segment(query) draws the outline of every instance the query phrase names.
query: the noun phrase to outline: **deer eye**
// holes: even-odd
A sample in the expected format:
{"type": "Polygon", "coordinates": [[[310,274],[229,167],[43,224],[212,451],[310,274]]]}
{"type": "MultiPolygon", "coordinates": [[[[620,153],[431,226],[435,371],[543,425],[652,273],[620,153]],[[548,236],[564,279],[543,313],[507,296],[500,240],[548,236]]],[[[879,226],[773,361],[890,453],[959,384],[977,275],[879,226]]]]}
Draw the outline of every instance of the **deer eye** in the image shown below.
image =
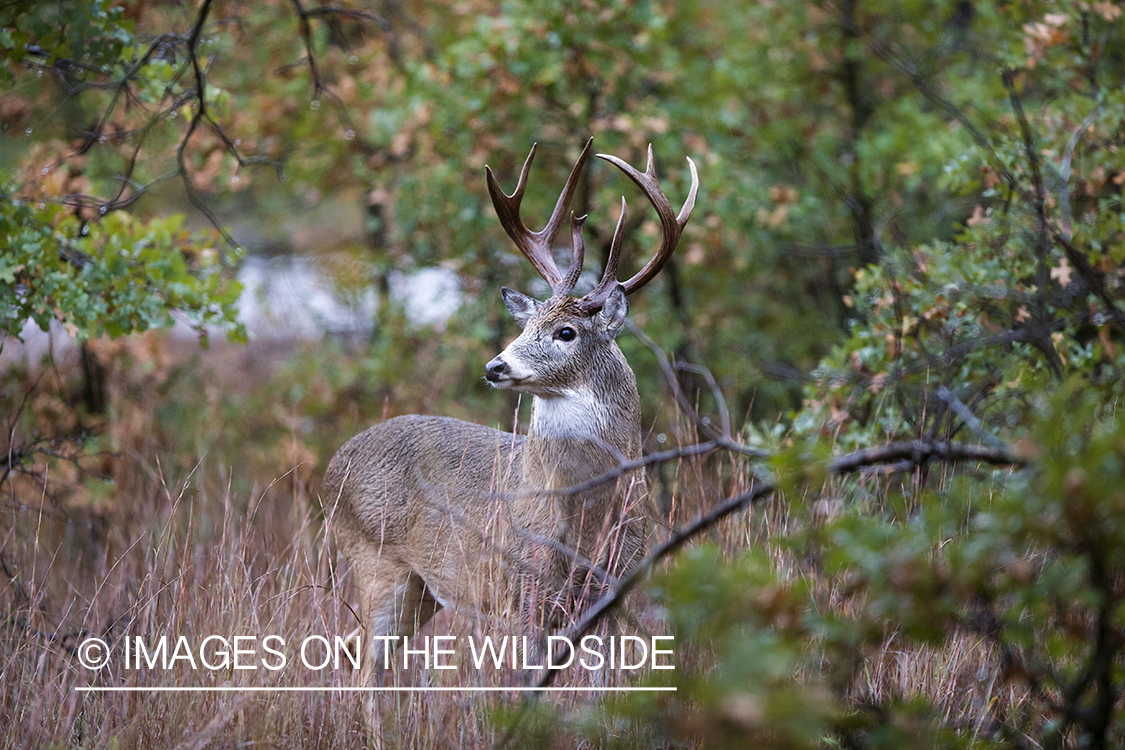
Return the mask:
{"type": "Polygon", "coordinates": [[[571,327],[567,326],[559,329],[555,332],[554,337],[555,338],[562,341],[567,342],[574,340],[577,336],[577,332],[571,327]]]}

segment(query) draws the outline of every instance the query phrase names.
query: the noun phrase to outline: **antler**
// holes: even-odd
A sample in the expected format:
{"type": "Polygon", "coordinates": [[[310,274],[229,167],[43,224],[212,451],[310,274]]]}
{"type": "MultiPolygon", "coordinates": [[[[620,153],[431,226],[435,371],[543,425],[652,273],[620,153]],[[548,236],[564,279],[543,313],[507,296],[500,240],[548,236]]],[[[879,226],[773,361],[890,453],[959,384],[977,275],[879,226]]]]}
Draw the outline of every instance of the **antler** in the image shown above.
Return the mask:
{"type": "Polygon", "coordinates": [[[499,186],[491,169],[486,166],[486,181],[494,207],[503,228],[541,276],[549,283],[555,296],[568,295],[579,278],[584,257],[584,248],[581,237],[581,226],[586,217],[577,218],[571,215],[573,248],[571,265],[565,278],[560,272],[552,256],[552,247],[577,186],[578,178],[584,167],[592,142],[590,138],[572,170],[550,218],[545,227],[539,232],[532,231],[522,222],[519,213],[527,182],[528,173],[538,145],[533,145],[521,171],[516,188],[511,195],[506,195],[499,186]]]}
{"type": "MultiPolygon", "coordinates": [[[[642,173],[614,155],[601,154],[596,156],[617,166],[639,186],[657,211],[662,227],[663,238],[660,246],[653,258],[638,272],[623,284],[626,294],[631,294],[642,287],[656,276],[673,252],[694,207],[698,186],[697,168],[691,158],[687,157],[692,182],[689,194],[678,216],[673,214],[671,204],[661,189],[655,173],[652,146],[648,146],[646,171],[642,173]]],[[[608,261],[602,279],[596,287],[579,300],[579,304],[585,311],[599,310],[618,282],[616,276],[622,241],[627,208],[623,197],[621,215],[614,232],[608,261]]]]}

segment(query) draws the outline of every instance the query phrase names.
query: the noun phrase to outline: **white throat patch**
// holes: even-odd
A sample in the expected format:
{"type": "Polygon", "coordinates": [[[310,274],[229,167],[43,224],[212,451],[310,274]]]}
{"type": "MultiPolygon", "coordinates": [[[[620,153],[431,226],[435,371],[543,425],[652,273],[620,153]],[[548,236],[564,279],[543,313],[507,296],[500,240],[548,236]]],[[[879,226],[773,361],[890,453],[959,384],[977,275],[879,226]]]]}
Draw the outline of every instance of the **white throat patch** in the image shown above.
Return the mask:
{"type": "Polygon", "coordinates": [[[606,404],[591,391],[586,389],[568,389],[560,396],[536,396],[533,401],[531,420],[531,427],[535,434],[546,437],[566,438],[595,436],[604,433],[609,424],[609,411],[606,404]]]}

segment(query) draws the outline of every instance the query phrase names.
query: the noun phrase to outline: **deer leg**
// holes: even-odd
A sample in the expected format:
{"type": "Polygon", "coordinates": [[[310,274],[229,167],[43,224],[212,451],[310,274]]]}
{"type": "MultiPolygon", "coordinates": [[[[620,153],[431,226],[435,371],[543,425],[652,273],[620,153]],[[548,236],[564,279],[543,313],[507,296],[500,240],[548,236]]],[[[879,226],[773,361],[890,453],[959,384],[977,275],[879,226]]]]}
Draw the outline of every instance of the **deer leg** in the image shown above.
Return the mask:
{"type": "Polygon", "coordinates": [[[397,613],[398,620],[396,632],[399,637],[411,637],[429,621],[442,606],[434,597],[428,589],[423,578],[412,572],[408,574],[397,613]]]}
{"type": "Polygon", "coordinates": [[[356,561],[353,566],[360,591],[360,609],[361,623],[359,633],[347,636],[350,641],[354,636],[361,648],[361,685],[370,686],[377,675],[381,675],[385,668],[384,664],[385,642],[375,636],[394,635],[393,620],[387,613],[393,613],[396,590],[395,579],[401,577],[401,573],[393,566],[384,563],[364,564],[368,561],[356,561]]]}
{"type": "Polygon", "coordinates": [[[364,676],[363,684],[371,685],[374,677],[380,676],[388,669],[394,669],[394,662],[390,653],[403,636],[410,637],[437,611],[424,603],[424,584],[415,574],[396,565],[382,564],[363,579],[363,615],[366,632],[362,637],[367,654],[363,661],[364,676]]]}
{"type": "MultiPolygon", "coordinates": [[[[398,587],[394,581],[403,577],[404,572],[377,554],[373,555],[363,548],[348,553],[360,594],[360,627],[347,637],[360,650],[361,658],[359,685],[365,688],[376,688],[384,673],[387,661],[387,642],[374,636],[394,635],[395,618],[391,617],[395,609],[395,600],[398,587]]],[[[384,748],[382,713],[378,692],[369,692],[362,696],[363,712],[372,748],[384,748]]]]}
{"type": "Polygon", "coordinates": [[[514,635],[522,653],[516,672],[513,676],[519,684],[531,684],[538,680],[547,662],[547,635],[550,631],[549,622],[550,605],[548,596],[544,592],[554,588],[549,582],[548,576],[541,574],[519,577],[516,589],[512,592],[515,598],[513,605],[516,618],[514,635]]]}
{"type": "MultiPolygon", "coordinates": [[[[361,591],[361,608],[365,632],[357,636],[364,646],[360,682],[363,687],[374,688],[389,669],[398,669],[393,654],[394,645],[403,637],[410,637],[431,618],[441,606],[427,591],[423,580],[408,569],[384,560],[357,560],[357,578],[361,591]]],[[[364,712],[370,738],[374,747],[380,748],[385,746],[383,735],[383,710],[378,689],[364,696],[364,712]]]]}

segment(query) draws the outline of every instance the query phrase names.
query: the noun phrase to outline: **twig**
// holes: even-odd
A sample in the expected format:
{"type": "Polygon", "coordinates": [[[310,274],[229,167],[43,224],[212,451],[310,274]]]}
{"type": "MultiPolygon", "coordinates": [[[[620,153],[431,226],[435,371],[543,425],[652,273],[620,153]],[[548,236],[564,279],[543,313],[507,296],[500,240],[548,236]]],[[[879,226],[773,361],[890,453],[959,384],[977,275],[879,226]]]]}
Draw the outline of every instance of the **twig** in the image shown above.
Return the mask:
{"type": "Polygon", "coordinates": [[[639,459],[621,462],[612,470],[575,485],[559,489],[532,491],[526,494],[533,496],[567,496],[584,492],[617,479],[630,471],[680,458],[700,456],[718,450],[726,450],[757,458],[770,457],[768,452],[730,441],[719,439],[648,454],[639,459]]]}
{"type": "MultiPolygon", "coordinates": [[[[700,416],[686,396],[680,386],[673,367],[664,351],[635,324],[631,320],[627,320],[625,324],[626,329],[640,340],[654,355],[679,407],[700,432],[711,441],[729,441],[729,427],[726,434],[716,430],[711,423],[700,416]]],[[[725,420],[729,426],[729,416],[725,420]]]]}
{"type": "Polygon", "coordinates": [[[1081,138],[1102,112],[1102,106],[1100,102],[1084,119],[1068,140],[1059,172],[1060,183],[1059,188],[1059,207],[1063,225],[1063,237],[1069,242],[1073,236],[1068,184],[1071,174],[1071,166],[1074,153],[1081,138]]]}
{"type": "Polygon", "coordinates": [[[1000,449],[940,441],[911,440],[891,443],[883,446],[855,451],[831,460],[828,467],[830,474],[850,474],[869,466],[907,460],[918,466],[925,461],[962,462],[977,462],[1000,466],[1025,466],[1028,461],[1015,455],[1006,448],[1000,449]]]}
{"type": "MultiPolygon", "coordinates": [[[[861,28],[852,19],[856,31],[877,56],[907,76],[919,93],[943,110],[963,126],[980,149],[991,166],[1012,191],[1033,207],[1042,223],[1041,228],[1049,233],[1052,240],[1062,248],[1068,260],[1102,300],[1110,312],[1111,319],[1125,330],[1125,318],[1106,291],[1103,280],[1090,264],[1086,257],[1071,244],[1069,233],[1069,212],[1063,216],[1068,228],[1063,231],[1053,228],[1046,220],[1039,166],[1040,160],[1038,153],[1030,141],[1031,133],[1018,96],[1015,92],[1010,74],[1005,74],[1004,82],[1023,131],[1025,149],[1033,175],[1035,193],[1025,188],[1003,162],[992,142],[962,108],[942,96],[918,70],[914,63],[861,28]]],[[[1061,373],[1062,364],[1052,346],[1041,340],[1028,340],[1041,349],[1056,375],[1061,373]]],[[[1090,126],[1084,123],[1070,139],[1077,147],[1077,138],[1090,126]]],[[[1041,282],[1040,289],[1045,290],[1046,284],[1041,282]]]]}
{"type": "Polygon", "coordinates": [[[979,418],[959,399],[944,385],[939,385],[935,392],[938,397],[947,404],[952,411],[962,420],[967,427],[983,441],[996,448],[1003,448],[1005,444],[1002,440],[986,429],[979,418]]]}
{"type": "MultiPolygon", "coordinates": [[[[237,247],[235,241],[217,219],[199,195],[192,181],[186,165],[185,155],[187,146],[199,125],[207,115],[207,108],[205,96],[205,76],[200,64],[197,52],[198,41],[213,0],[203,0],[194,25],[187,41],[188,53],[193,72],[197,104],[187,130],[176,150],[176,162],[189,200],[196,209],[201,211],[216,228],[230,247],[237,247]]],[[[221,253],[220,258],[226,264],[226,253],[221,253]]]]}
{"type": "Polygon", "coordinates": [[[306,10],[299,0],[290,0],[299,18],[300,33],[306,50],[306,58],[310,76],[313,84],[313,93],[314,97],[321,95],[325,96],[333,106],[345,130],[354,134],[355,130],[351,123],[346,107],[343,102],[324,82],[321,76],[315,53],[310,17],[316,16],[339,15],[334,9],[327,7],[320,7],[311,12],[306,10]]]}
{"type": "Polygon", "coordinates": [[[675,364],[675,370],[695,373],[703,377],[709,388],[719,411],[722,438],[731,439],[731,425],[729,412],[724,397],[712,372],[707,367],[681,362],[675,364]]]}

